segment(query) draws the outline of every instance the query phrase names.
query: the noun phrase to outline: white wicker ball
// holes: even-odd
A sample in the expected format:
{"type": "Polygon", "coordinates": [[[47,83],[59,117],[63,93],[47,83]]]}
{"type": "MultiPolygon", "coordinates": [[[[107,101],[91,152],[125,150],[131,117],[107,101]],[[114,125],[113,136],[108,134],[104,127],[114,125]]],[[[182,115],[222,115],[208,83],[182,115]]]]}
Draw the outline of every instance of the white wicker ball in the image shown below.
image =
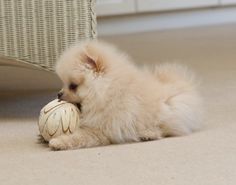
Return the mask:
{"type": "Polygon", "coordinates": [[[56,137],[63,134],[70,134],[72,133],[78,128],[79,124],[79,109],[74,105],[70,103],[56,99],[52,101],[45,106],[44,106],[40,112],[39,121],[38,120],[39,131],[43,138],[47,141],[48,141],[52,138],[56,137]]]}

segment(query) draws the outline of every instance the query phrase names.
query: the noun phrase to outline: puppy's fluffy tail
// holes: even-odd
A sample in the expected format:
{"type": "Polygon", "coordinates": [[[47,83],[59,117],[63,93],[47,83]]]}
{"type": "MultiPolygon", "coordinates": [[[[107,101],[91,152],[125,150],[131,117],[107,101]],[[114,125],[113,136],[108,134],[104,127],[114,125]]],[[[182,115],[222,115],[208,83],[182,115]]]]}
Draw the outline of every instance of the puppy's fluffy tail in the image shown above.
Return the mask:
{"type": "Polygon", "coordinates": [[[169,135],[182,135],[187,134],[193,131],[199,130],[202,126],[203,111],[202,108],[202,101],[200,96],[197,90],[197,86],[200,84],[196,80],[195,76],[192,72],[187,69],[189,68],[176,64],[163,64],[156,67],[154,71],[154,75],[160,83],[164,85],[166,91],[164,91],[165,101],[163,108],[165,110],[163,114],[167,114],[162,118],[165,123],[164,134],[169,135]]]}
{"type": "Polygon", "coordinates": [[[184,66],[174,63],[172,64],[168,63],[166,64],[162,64],[155,66],[153,73],[156,78],[161,82],[164,83],[179,83],[179,82],[183,83],[187,83],[188,85],[195,86],[199,84],[196,80],[194,73],[191,71],[185,66],[184,66]]]}

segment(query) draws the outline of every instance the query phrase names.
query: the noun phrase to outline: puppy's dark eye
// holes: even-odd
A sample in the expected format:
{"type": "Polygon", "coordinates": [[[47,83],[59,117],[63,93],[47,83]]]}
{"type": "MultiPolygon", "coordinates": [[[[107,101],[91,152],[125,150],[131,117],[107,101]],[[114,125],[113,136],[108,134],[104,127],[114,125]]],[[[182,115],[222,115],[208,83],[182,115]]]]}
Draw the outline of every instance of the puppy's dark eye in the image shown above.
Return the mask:
{"type": "Polygon", "coordinates": [[[77,89],[78,85],[73,83],[72,82],[69,86],[69,89],[75,91],[77,89]]]}

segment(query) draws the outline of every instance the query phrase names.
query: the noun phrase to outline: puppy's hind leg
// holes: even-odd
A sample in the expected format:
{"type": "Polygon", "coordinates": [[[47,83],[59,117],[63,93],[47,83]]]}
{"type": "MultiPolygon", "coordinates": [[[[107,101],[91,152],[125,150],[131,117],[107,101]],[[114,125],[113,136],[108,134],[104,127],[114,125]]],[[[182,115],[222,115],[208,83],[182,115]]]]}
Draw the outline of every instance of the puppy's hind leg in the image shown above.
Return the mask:
{"type": "Polygon", "coordinates": [[[49,147],[53,149],[54,150],[64,150],[82,148],[94,147],[97,146],[106,145],[110,144],[110,142],[100,131],[84,127],[79,129],[74,133],[69,135],[62,135],[52,139],[49,142],[49,147]]]}
{"type": "Polygon", "coordinates": [[[148,141],[160,139],[162,138],[161,133],[159,129],[160,128],[150,128],[145,130],[139,131],[139,137],[140,141],[148,141]]]}

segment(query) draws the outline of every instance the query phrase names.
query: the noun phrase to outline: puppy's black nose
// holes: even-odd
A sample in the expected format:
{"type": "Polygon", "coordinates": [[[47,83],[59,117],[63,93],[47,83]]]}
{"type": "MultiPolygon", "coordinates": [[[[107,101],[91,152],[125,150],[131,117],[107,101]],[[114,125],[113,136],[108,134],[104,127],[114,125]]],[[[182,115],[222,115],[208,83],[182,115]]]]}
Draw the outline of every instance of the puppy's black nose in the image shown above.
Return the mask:
{"type": "Polygon", "coordinates": [[[59,100],[60,98],[61,100],[62,95],[63,97],[63,92],[59,92],[57,95],[59,100]]]}

